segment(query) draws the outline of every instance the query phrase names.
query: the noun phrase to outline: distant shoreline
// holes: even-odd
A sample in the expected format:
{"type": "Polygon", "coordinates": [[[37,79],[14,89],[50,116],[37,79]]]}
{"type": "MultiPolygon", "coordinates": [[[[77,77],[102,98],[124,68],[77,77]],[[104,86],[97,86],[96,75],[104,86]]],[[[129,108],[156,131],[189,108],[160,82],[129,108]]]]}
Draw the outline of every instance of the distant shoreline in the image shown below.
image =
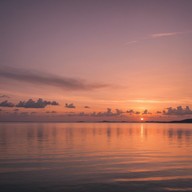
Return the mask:
{"type": "Polygon", "coordinates": [[[102,121],[0,121],[0,123],[140,123],[138,124],[145,123],[157,123],[162,124],[167,123],[171,124],[178,123],[178,124],[182,123],[186,124],[190,124],[192,123],[192,119],[183,119],[185,120],[171,121],[104,121],[106,120],[102,121]]]}

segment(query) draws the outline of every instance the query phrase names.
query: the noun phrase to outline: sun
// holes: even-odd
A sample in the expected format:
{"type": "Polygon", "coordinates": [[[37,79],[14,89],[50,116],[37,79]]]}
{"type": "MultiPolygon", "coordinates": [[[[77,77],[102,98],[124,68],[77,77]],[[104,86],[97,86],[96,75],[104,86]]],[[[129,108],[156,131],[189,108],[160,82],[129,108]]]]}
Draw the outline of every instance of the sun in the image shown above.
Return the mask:
{"type": "Polygon", "coordinates": [[[141,121],[145,120],[143,119],[145,118],[140,118],[141,121]]]}

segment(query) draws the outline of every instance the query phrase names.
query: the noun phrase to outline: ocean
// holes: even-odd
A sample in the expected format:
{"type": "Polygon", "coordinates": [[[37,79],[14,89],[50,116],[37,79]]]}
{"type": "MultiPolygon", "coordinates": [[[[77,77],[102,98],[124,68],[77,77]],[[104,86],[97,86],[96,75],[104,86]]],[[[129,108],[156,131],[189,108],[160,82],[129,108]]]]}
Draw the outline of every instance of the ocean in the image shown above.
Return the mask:
{"type": "Polygon", "coordinates": [[[0,123],[0,191],[5,192],[52,192],[126,192],[151,192],[192,191],[192,124],[179,124],[137,123],[0,123]]]}

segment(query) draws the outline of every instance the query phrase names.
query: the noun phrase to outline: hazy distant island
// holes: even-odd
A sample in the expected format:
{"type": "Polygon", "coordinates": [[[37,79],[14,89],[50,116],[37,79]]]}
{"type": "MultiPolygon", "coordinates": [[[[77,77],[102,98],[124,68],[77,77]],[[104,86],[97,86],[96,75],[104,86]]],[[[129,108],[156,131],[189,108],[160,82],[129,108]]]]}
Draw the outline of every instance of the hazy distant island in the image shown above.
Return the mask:
{"type": "Polygon", "coordinates": [[[94,121],[27,121],[29,120],[24,121],[0,121],[1,122],[15,123],[17,122],[17,123],[21,122],[26,123],[192,123],[192,119],[185,119],[181,120],[167,121],[154,121],[156,120],[152,121],[116,121],[110,120],[94,121]]]}
{"type": "MultiPolygon", "coordinates": [[[[192,123],[192,119],[182,119],[184,120],[166,121],[112,121],[108,120],[98,121],[94,121],[97,123],[192,123]]],[[[80,123],[84,123],[87,121],[77,121],[80,123]]]]}
{"type": "Polygon", "coordinates": [[[170,121],[144,121],[147,123],[192,123],[192,119],[184,119],[184,120],[170,121]]]}
{"type": "MultiPolygon", "coordinates": [[[[110,121],[104,120],[105,121],[100,121],[98,122],[105,123],[192,123],[192,119],[185,119],[181,120],[169,121],[110,121]]],[[[81,121],[79,122],[83,122],[85,121],[81,121]]]]}

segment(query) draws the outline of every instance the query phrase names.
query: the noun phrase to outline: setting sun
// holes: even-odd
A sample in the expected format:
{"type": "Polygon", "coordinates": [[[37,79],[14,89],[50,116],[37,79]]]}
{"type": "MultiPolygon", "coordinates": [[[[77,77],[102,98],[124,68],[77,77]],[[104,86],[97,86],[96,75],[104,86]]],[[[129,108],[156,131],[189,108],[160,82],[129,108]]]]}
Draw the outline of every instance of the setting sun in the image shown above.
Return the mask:
{"type": "Polygon", "coordinates": [[[145,120],[143,119],[145,118],[140,118],[141,121],[145,120]]]}

